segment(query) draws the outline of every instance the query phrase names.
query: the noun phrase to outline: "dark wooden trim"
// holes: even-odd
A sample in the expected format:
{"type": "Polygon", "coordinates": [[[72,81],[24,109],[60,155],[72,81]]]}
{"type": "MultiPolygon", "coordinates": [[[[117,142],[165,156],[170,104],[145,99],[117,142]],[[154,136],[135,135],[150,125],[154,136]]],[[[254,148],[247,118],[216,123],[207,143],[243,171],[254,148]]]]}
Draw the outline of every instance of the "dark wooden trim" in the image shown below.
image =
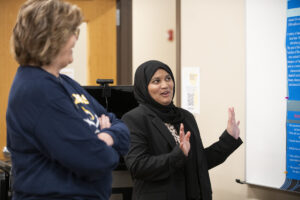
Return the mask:
{"type": "Polygon", "coordinates": [[[177,106],[181,107],[181,0],[176,0],[176,80],[177,84],[176,85],[176,102],[177,106]]]}
{"type": "Polygon", "coordinates": [[[132,0],[117,0],[117,9],[119,9],[120,18],[119,22],[121,23],[117,26],[117,82],[116,80],[117,85],[131,85],[132,83],[132,0]]]}

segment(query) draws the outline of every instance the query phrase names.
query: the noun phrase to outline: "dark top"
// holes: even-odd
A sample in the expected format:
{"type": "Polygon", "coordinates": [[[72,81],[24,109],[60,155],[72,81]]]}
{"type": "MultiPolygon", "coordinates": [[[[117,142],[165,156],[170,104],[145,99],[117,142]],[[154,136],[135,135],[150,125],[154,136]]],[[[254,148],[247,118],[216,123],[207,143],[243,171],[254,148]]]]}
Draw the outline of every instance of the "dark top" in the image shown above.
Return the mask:
{"type": "Polygon", "coordinates": [[[129,146],[129,132],[125,124],[118,119],[113,114],[108,112],[76,82],[63,74],[58,78],[38,67],[20,66],[17,72],[10,92],[7,113],[7,146],[11,153],[13,172],[13,199],[74,199],[78,200],[97,199],[110,199],[112,177],[111,172],[117,165],[119,161],[119,156],[127,153],[129,146]],[[108,146],[96,136],[101,132],[106,132],[113,137],[114,143],[112,147],[108,146]],[[109,116],[111,124],[110,128],[100,130],[98,117],[102,114],[109,116]]]}
{"type": "MultiPolygon", "coordinates": [[[[170,132],[161,119],[151,110],[147,106],[140,104],[140,106],[125,114],[122,118],[130,130],[131,136],[131,144],[130,149],[125,158],[127,166],[134,180],[133,200],[186,200],[186,189],[189,185],[186,180],[185,164],[188,160],[176,143],[170,132]]],[[[204,149],[200,136],[197,124],[192,114],[186,110],[178,108],[184,117],[183,123],[189,127],[191,132],[191,139],[193,139],[196,147],[190,149],[196,149],[196,152],[189,152],[196,154],[194,162],[197,167],[197,177],[201,193],[200,198],[204,200],[212,200],[212,194],[210,180],[208,170],[224,162],[229,155],[242,144],[241,139],[236,140],[225,131],[220,137],[219,141],[204,149]]]]}

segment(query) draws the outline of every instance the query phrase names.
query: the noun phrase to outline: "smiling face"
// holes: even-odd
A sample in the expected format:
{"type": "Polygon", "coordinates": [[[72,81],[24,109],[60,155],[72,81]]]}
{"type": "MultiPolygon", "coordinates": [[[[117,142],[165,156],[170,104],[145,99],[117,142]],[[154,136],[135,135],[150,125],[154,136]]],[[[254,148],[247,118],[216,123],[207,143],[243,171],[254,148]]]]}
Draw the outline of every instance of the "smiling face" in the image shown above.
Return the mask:
{"type": "Polygon", "coordinates": [[[148,85],[148,91],[151,97],[157,102],[162,105],[169,105],[172,101],[173,97],[173,93],[174,83],[170,75],[166,71],[162,69],[158,69],[154,74],[151,79],[148,85]]]}

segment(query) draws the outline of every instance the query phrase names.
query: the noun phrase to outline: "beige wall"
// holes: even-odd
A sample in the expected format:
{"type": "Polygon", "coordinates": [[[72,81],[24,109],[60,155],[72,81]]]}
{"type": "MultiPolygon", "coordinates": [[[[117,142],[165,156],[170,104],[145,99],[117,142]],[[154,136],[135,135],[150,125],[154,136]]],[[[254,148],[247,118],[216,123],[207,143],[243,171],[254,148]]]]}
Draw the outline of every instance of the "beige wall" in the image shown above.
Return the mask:
{"type": "Polygon", "coordinates": [[[87,29],[87,23],[85,22],[80,25],[80,34],[75,46],[73,50],[73,55],[74,59],[73,62],[66,67],[61,70],[60,72],[69,76],[75,80],[83,86],[88,85],[87,82],[88,77],[87,76],[88,67],[87,56],[88,45],[87,40],[87,34],[88,36],[87,29]]]}
{"type": "Polygon", "coordinates": [[[176,8],[175,0],[133,0],[133,6],[132,10],[133,14],[133,23],[132,21],[133,29],[132,33],[133,43],[133,74],[138,66],[145,61],[154,59],[159,60],[169,65],[174,73],[174,77],[176,77],[176,43],[175,39],[176,19],[176,8]],[[171,28],[174,32],[174,41],[168,41],[167,32],[171,28]]]}
{"type": "MultiPolygon", "coordinates": [[[[181,0],[181,32],[182,46],[181,50],[182,68],[186,66],[196,66],[200,67],[200,113],[196,117],[204,144],[206,147],[218,140],[219,135],[226,129],[228,113],[227,112],[228,107],[234,106],[236,111],[236,118],[240,120],[241,138],[245,138],[245,59],[245,35],[244,4],[244,0],[201,0],[191,0],[187,1],[181,0]]],[[[235,178],[244,179],[244,145],[232,154],[225,163],[211,170],[210,173],[213,190],[213,198],[216,200],[237,200],[246,199],[247,187],[236,183],[235,178]]]]}

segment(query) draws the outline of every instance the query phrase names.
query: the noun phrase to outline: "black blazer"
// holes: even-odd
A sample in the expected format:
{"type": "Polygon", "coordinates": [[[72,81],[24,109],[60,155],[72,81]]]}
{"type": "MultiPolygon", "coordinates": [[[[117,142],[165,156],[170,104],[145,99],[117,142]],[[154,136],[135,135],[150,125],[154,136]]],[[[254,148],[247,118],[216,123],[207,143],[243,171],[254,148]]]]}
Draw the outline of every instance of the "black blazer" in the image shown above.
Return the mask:
{"type": "MultiPolygon", "coordinates": [[[[185,180],[184,165],[186,158],[174,139],[170,132],[163,122],[155,113],[141,103],[138,107],[125,114],[122,119],[129,128],[131,135],[131,141],[129,153],[125,157],[125,161],[134,182],[133,195],[133,200],[186,200],[185,187],[185,180]]],[[[218,141],[209,147],[204,149],[196,121],[191,113],[181,108],[184,118],[184,123],[191,127],[191,134],[194,134],[197,147],[197,157],[199,180],[202,200],[212,200],[212,194],[210,180],[208,170],[224,162],[229,155],[242,144],[241,139],[236,140],[225,131],[221,136],[218,141]]]]}

